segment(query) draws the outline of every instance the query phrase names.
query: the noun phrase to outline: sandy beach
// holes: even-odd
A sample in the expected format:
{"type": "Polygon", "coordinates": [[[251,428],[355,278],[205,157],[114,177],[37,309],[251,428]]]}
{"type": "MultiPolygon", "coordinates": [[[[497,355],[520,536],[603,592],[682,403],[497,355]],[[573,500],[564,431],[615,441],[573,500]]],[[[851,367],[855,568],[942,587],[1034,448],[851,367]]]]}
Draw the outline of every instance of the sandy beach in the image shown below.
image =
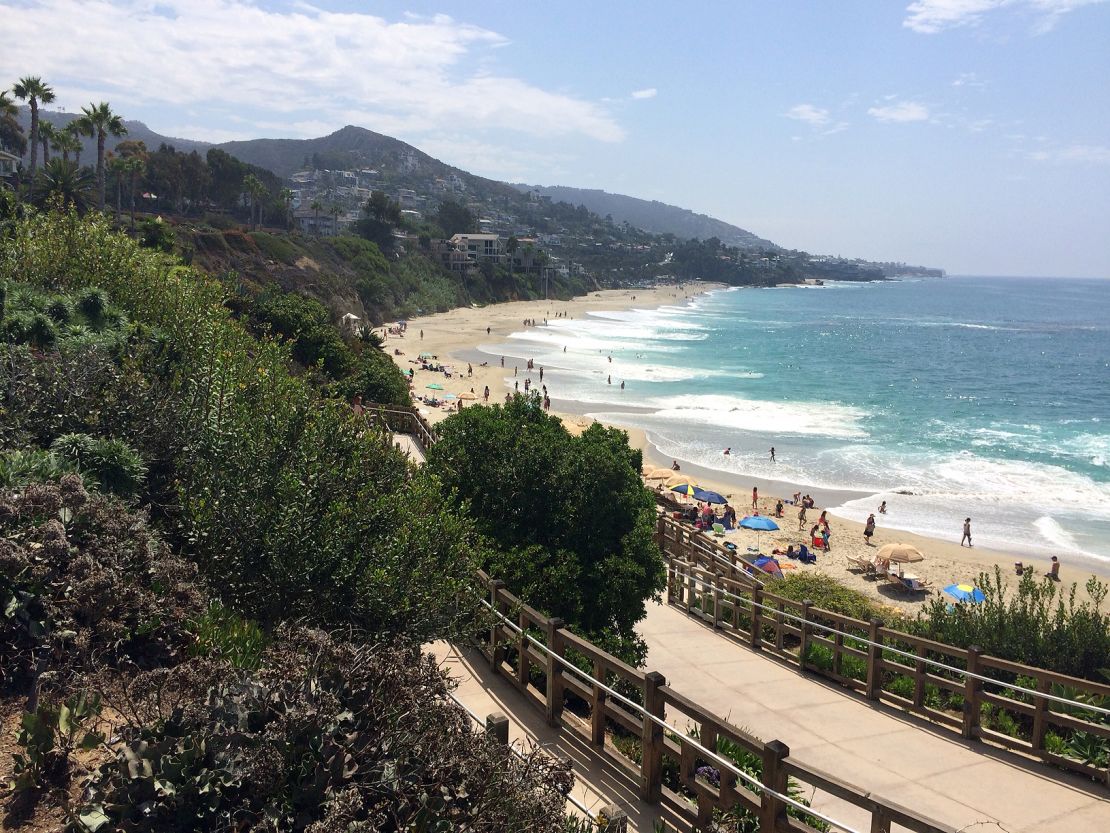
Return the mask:
{"type": "MultiPolygon", "coordinates": [[[[488,385],[491,403],[502,402],[516,381],[523,392],[526,378],[536,390],[541,386],[539,367],[529,372],[521,360],[506,358],[505,366],[478,351],[480,345],[493,345],[525,327],[525,319],[542,323],[557,316],[580,317],[591,311],[654,307],[677,302],[720,287],[711,283],[692,285],[665,285],[650,289],[600,291],[567,301],[534,301],[512,302],[477,308],[465,308],[409,320],[404,336],[388,335],[385,348],[405,374],[414,369],[413,394],[434,396],[474,394],[475,400],[463,400],[461,405],[480,404],[488,385]],[[423,352],[438,357],[432,361],[451,367],[452,374],[421,369],[417,356],[423,352]],[[442,391],[427,388],[431,384],[442,386],[442,391]]],[[[1016,586],[1015,561],[1020,561],[1040,575],[1048,570],[1048,561],[977,547],[960,547],[961,518],[954,518],[952,540],[931,538],[896,530],[897,517],[876,513],[877,528],[869,545],[863,537],[863,524],[830,514],[830,553],[819,553],[817,565],[796,565],[796,569],[822,571],[886,604],[911,614],[932,598],[952,583],[974,583],[978,575],[999,566],[1006,581],[1016,586]],[[871,559],[882,545],[897,542],[913,544],[926,556],[924,561],[905,566],[905,571],[933,584],[931,593],[904,594],[885,582],[870,580],[848,569],[850,558],[871,559]]],[[[798,530],[798,508],[786,505],[779,532],[757,534],[743,529],[728,536],[742,549],[759,544],[765,553],[775,546],[810,544],[808,533],[824,507],[836,505],[862,493],[823,491],[786,482],[736,476],[683,464],[683,470],[696,476],[699,485],[727,496],[740,517],[751,512],[751,487],[759,487],[759,513],[773,516],[776,500],[790,498],[796,490],[814,496],[817,507],[809,510],[803,530],[798,530]]],[[[640,429],[626,429],[631,444],[644,452],[644,465],[671,467],[671,459],[662,457],[640,429]]],[[[1091,571],[1070,569],[1065,556],[1061,569],[1062,586],[1079,582],[1081,599],[1087,597],[1082,588],[1091,571]]],[[[432,423],[448,416],[460,401],[456,399],[439,408],[417,403],[421,411],[432,423]]],[[[592,420],[576,413],[557,413],[571,431],[582,431],[592,420]]],[[[557,390],[549,393],[560,404],[557,390]]]]}

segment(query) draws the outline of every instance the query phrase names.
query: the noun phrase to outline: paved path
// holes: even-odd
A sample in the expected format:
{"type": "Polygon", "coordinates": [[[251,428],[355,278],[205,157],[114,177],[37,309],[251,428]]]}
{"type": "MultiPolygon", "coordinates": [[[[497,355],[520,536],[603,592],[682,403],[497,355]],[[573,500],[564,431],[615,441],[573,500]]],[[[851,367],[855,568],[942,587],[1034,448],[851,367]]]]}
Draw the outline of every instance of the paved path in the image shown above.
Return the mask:
{"type": "MultiPolygon", "coordinates": [[[[890,708],[874,708],[839,687],[809,676],[730,640],[703,623],[666,604],[648,605],[648,616],[637,628],[650,647],[645,669],[661,672],[676,690],[711,711],[766,740],[781,739],[797,759],[957,829],[1019,833],[1103,833],[1110,830],[1110,792],[1105,787],[1025,759],[1008,751],[943,733],[928,722],[890,708]]],[[[819,793],[813,804],[849,824],[863,823],[858,811],[819,793]]]]}
{"type": "Polygon", "coordinates": [[[427,460],[420,446],[411,434],[405,434],[395,433],[393,436],[394,444],[401,450],[416,464],[421,465],[427,460]]]}

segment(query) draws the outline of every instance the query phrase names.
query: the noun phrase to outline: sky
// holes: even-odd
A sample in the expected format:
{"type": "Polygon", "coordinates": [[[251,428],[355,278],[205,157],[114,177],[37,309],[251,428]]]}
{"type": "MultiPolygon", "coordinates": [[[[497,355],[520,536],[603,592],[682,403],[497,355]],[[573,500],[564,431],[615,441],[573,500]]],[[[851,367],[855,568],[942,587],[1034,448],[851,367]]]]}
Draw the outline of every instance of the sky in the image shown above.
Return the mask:
{"type": "Polygon", "coordinates": [[[448,163],[487,177],[536,184],[596,188],[671,203],[729,221],[785,246],[817,253],[940,266],[955,274],[1110,277],[1110,2],[1106,0],[782,0],[678,3],[611,0],[424,2],[228,0],[0,0],[0,89],[26,74],[43,76],[68,112],[97,100],[163,134],[211,141],[263,137],[315,137],[352,123],[402,139],[448,163]]]}

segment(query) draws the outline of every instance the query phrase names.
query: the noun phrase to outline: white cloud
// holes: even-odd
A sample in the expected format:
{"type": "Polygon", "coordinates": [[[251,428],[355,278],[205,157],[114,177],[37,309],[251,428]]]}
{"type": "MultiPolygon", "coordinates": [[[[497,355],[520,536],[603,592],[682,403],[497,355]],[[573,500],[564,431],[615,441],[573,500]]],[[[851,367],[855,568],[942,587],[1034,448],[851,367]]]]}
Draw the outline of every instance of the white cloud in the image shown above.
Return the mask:
{"type": "Polygon", "coordinates": [[[247,0],[33,0],[29,3],[0,0],[0,20],[4,21],[4,47],[0,52],[0,79],[35,73],[50,80],[59,94],[59,103],[74,109],[92,99],[109,99],[126,117],[128,107],[203,109],[225,125],[236,114],[249,126],[278,123],[284,135],[319,135],[319,124],[335,128],[356,121],[375,130],[413,134],[460,128],[511,130],[538,136],[578,135],[605,142],[621,141],[625,131],[600,104],[565,93],[548,91],[498,71],[492,49],[508,44],[503,35],[444,16],[406,17],[397,23],[364,13],[329,12],[300,2],[280,9],[265,9],[247,0]]]}
{"type": "Polygon", "coordinates": [[[645,88],[647,89],[636,90],[631,93],[631,98],[636,99],[647,99],[654,98],[657,94],[657,88],[645,88]]]}
{"type": "Polygon", "coordinates": [[[792,107],[784,114],[789,118],[805,122],[816,127],[824,126],[829,123],[830,119],[829,110],[806,103],[802,103],[792,107]]]}
{"type": "Polygon", "coordinates": [[[979,79],[975,72],[964,72],[950,83],[952,87],[984,88],[988,86],[988,82],[979,79]]]}
{"type": "Polygon", "coordinates": [[[894,104],[869,108],[867,113],[882,122],[908,123],[928,120],[930,116],[928,108],[920,103],[909,101],[903,101],[894,104]]]}
{"type": "Polygon", "coordinates": [[[1032,16],[1035,20],[1034,31],[1042,33],[1051,29],[1062,15],[1084,6],[1100,3],[1107,0],[915,0],[906,9],[907,15],[902,25],[922,34],[935,34],[948,29],[979,24],[985,15],[1003,8],[1011,8],[1032,16]]]}

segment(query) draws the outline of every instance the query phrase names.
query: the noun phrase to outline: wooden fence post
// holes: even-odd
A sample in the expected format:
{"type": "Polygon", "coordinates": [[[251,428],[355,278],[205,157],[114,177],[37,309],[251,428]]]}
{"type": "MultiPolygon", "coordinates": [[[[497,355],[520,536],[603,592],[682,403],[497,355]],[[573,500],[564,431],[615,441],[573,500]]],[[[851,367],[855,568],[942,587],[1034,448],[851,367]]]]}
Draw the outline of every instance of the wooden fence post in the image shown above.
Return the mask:
{"type": "MultiPolygon", "coordinates": [[[[594,695],[591,707],[591,742],[600,748],[604,746],[606,722],[605,714],[607,698],[606,692],[594,685],[594,695]]],[[[592,677],[601,682],[606,682],[606,671],[604,665],[598,660],[594,660],[592,677]]]]}
{"type": "Polygon", "coordinates": [[[810,628],[809,630],[810,610],[812,606],[812,601],[807,599],[802,601],[802,610],[801,617],[803,621],[800,625],[799,666],[799,671],[804,674],[806,669],[806,658],[809,644],[810,628]]]}
{"type": "Polygon", "coordinates": [[[499,674],[501,665],[504,661],[505,649],[500,638],[501,621],[496,615],[502,612],[499,600],[499,593],[505,586],[505,581],[494,579],[489,582],[490,594],[490,602],[492,606],[494,617],[490,630],[490,669],[499,674]]]}
{"type": "MultiPolygon", "coordinates": [[[[1044,749],[1044,738],[1046,731],[1046,715],[1048,703],[1047,698],[1037,697],[1034,700],[1034,711],[1031,738],[1032,749],[1036,752],[1044,749]]],[[[1037,687],[1037,691],[1041,693],[1050,693],[1050,684],[1047,678],[1039,677],[1037,687]]]]}
{"type": "Polygon", "coordinates": [[[881,696],[882,674],[878,664],[882,657],[880,630],[883,624],[880,619],[874,618],[870,621],[868,637],[870,643],[867,647],[866,696],[870,700],[879,700],[881,696]]]}
{"type": "MultiPolygon", "coordinates": [[[[664,735],[662,727],[645,715],[642,720],[641,742],[642,750],[640,789],[640,798],[650,803],[658,803],[661,798],[662,776],[662,759],[664,743],[664,735]]],[[[660,689],[667,682],[660,672],[652,671],[645,674],[644,687],[644,707],[647,713],[663,719],[665,712],[665,707],[660,689]]]]}
{"type": "Polygon", "coordinates": [[[758,585],[753,584],[751,591],[750,630],[750,644],[752,648],[757,650],[761,648],[761,616],[762,592],[758,585]]]}
{"type": "Polygon", "coordinates": [[[713,625],[714,629],[720,629],[721,589],[720,584],[724,574],[715,571],[713,583],[713,625]]]}
{"type": "Polygon", "coordinates": [[[499,743],[505,745],[509,744],[509,721],[506,715],[499,712],[495,712],[487,715],[485,722],[485,733],[499,743]]]}
{"type": "Polygon", "coordinates": [[[557,657],[562,658],[565,653],[565,643],[560,632],[565,623],[561,618],[549,618],[546,625],[548,648],[546,668],[546,715],[549,725],[558,727],[563,707],[564,694],[563,673],[563,666],[557,657]]]}
{"type": "Polygon", "coordinates": [[[782,795],[787,795],[787,774],[781,763],[789,754],[789,747],[776,739],[764,745],[762,757],[763,761],[761,782],[764,787],[761,796],[760,821],[760,831],[777,831],[786,819],[787,805],[776,796],[772,794],[771,789],[782,795]]]}
{"type": "Polygon", "coordinates": [[[529,684],[531,663],[528,652],[529,642],[526,633],[529,623],[523,610],[518,613],[518,626],[520,630],[518,641],[518,656],[517,681],[524,691],[529,684]]]}
{"type": "Polygon", "coordinates": [[[977,646],[970,646],[967,650],[967,669],[969,673],[965,678],[965,688],[963,718],[961,734],[965,738],[973,738],[977,736],[981,717],[981,709],[979,695],[981,684],[979,680],[972,677],[971,674],[978,673],[979,664],[978,660],[982,650],[977,646]]]}

